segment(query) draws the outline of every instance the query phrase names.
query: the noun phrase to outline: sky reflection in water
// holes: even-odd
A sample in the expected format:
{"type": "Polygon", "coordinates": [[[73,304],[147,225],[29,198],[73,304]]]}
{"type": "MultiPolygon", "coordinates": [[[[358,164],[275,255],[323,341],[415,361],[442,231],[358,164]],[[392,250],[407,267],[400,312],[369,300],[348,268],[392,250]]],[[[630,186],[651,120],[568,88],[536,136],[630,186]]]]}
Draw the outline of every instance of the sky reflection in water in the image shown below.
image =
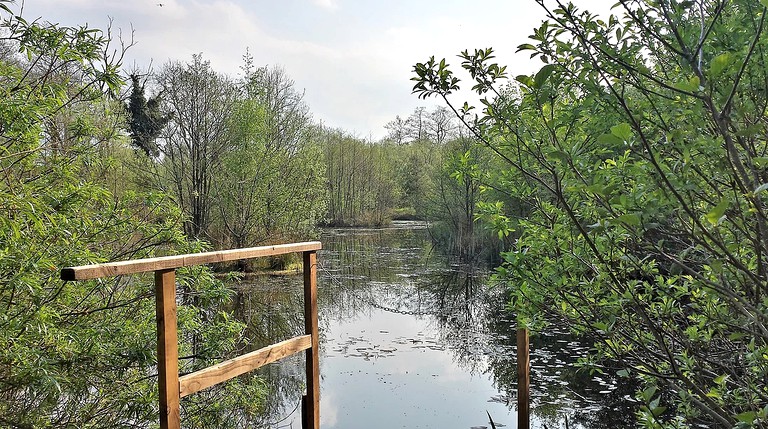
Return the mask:
{"type": "MultiPolygon", "coordinates": [[[[504,292],[487,286],[487,273],[478,267],[447,265],[444,258],[431,252],[425,229],[400,229],[376,230],[338,230],[326,232],[322,238],[324,249],[318,256],[319,314],[321,333],[321,427],[325,429],[380,428],[490,428],[486,410],[498,427],[517,428],[515,399],[516,385],[515,334],[514,317],[505,311],[504,292]]],[[[617,386],[613,376],[595,380],[569,366],[589,348],[557,329],[531,339],[533,428],[564,428],[567,414],[570,428],[594,429],[632,427],[631,386],[617,386]]],[[[294,358],[264,371],[282,399],[266,427],[300,428],[300,413],[294,409],[301,396],[303,360],[294,358]]],[[[300,279],[269,280],[248,294],[248,299],[258,301],[265,290],[274,299],[274,288],[300,290],[300,279]]],[[[300,315],[300,300],[291,299],[289,304],[276,305],[269,312],[284,313],[292,305],[300,315]]],[[[294,318],[285,330],[301,331],[294,318]]],[[[272,329],[277,324],[263,321],[272,329]]]]}
{"type": "Polygon", "coordinates": [[[448,427],[467,428],[487,425],[486,409],[490,412],[496,422],[509,424],[517,418],[504,404],[488,401],[498,393],[486,375],[474,373],[458,366],[451,352],[442,345],[433,327],[426,319],[376,310],[363,317],[335,324],[327,331],[321,371],[322,377],[321,424],[322,428],[441,428],[448,427]]]}

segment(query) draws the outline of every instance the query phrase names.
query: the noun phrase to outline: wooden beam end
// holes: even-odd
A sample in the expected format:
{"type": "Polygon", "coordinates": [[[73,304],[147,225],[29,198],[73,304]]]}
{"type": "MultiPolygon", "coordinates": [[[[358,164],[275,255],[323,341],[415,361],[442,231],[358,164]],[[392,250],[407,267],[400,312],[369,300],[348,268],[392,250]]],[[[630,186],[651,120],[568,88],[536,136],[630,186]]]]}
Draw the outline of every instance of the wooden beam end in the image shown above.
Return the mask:
{"type": "Polygon", "coordinates": [[[66,281],[73,281],[77,280],[76,276],[75,271],[72,267],[67,267],[60,270],[60,279],[66,281]]]}

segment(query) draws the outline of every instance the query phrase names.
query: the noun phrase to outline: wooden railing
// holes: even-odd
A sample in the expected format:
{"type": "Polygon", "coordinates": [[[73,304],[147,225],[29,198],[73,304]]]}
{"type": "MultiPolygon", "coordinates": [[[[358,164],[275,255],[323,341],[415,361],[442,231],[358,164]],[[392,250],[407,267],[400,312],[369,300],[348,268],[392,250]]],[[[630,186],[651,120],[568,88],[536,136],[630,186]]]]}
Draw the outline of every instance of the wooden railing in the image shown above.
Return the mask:
{"type": "Polygon", "coordinates": [[[299,243],[162,257],[65,268],[61,270],[61,279],[69,281],[83,280],[148,272],[154,272],[156,304],[158,370],[160,427],[164,429],[180,429],[180,399],[183,397],[299,352],[306,351],[307,394],[302,401],[302,428],[307,429],[319,429],[319,346],[317,304],[317,281],[316,252],[322,248],[320,241],[299,243]],[[301,252],[303,257],[305,335],[292,338],[181,377],[178,372],[178,348],[176,302],[176,269],[181,267],[232,261],[285,254],[301,252]]]}

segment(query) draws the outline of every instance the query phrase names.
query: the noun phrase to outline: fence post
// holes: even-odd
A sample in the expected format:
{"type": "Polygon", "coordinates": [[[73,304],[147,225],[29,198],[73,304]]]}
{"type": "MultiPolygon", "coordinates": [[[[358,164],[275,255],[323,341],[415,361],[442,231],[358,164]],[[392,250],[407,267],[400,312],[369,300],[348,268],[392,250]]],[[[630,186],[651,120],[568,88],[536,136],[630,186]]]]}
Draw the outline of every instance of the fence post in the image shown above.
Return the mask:
{"type": "Polygon", "coordinates": [[[311,335],[311,348],[306,350],[307,397],[303,400],[303,428],[308,429],[319,429],[320,423],[319,417],[320,399],[319,344],[319,336],[317,306],[317,282],[316,251],[304,251],[303,256],[305,334],[311,335]]]}
{"type": "Polygon", "coordinates": [[[175,269],[155,271],[156,320],[157,326],[157,347],[160,425],[161,429],[180,429],[180,403],[178,365],[177,320],[175,269]]]}
{"type": "Polygon", "coordinates": [[[530,378],[529,369],[530,365],[529,352],[529,337],[527,328],[518,328],[517,333],[517,362],[518,384],[518,429],[530,429],[530,378]]]}

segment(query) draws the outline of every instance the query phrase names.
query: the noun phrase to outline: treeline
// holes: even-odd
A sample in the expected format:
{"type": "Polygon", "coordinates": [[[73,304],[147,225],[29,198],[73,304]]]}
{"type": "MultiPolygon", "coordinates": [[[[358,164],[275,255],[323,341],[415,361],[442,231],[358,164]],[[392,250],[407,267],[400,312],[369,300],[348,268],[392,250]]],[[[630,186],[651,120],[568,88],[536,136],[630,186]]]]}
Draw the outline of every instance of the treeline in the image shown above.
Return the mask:
{"type": "Polygon", "coordinates": [[[136,166],[143,174],[143,186],[172,196],[185,215],[184,230],[187,236],[204,240],[219,248],[242,247],[301,239],[314,234],[316,226],[382,226],[394,219],[413,219],[435,221],[443,239],[450,239],[453,247],[474,246],[474,209],[480,196],[477,171],[456,175],[459,159],[477,158],[483,150],[467,135],[462,135],[453,114],[441,106],[430,111],[420,107],[404,120],[398,116],[386,126],[390,135],[379,141],[366,141],[338,129],[325,128],[314,123],[307,105],[284,70],[276,67],[254,67],[251,56],[245,55],[239,79],[217,72],[198,54],[188,62],[169,62],[156,73],[131,76],[132,84],[127,106],[132,147],[145,155],[136,166]],[[152,88],[153,96],[147,96],[146,87],[152,88]]]}
{"type": "MultiPolygon", "coordinates": [[[[380,226],[394,219],[426,220],[424,200],[431,191],[431,179],[440,162],[440,152],[444,145],[433,140],[425,131],[430,121],[425,108],[418,108],[405,122],[398,117],[386,126],[390,131],[387,137],[377,142],[372,142],[353,137],[340,130],[328,130],[324,144],[329,200],[326,224],[340,226],[380,226]]],[[[445,112],[444,108],[438,108],[434,112],[445,112]]],[[[454,131],[456,124],[450,123],[454,131]]]]}
{"type": "Polygon", "coordinates": [[[453,113],[441,106],[429,111],[424,108],[417,108],[405,119],[397,117],[385,126],[390,133],[379,142],[369,142],[350,136],[339,130],[326,130],[323,143],[328,195],[328,209],[323,224],[330,226],[382,226],[393,220],[419,220],[428,222],[433,239],[444,252],[463,258],[492,258],[501,248],[503,242],[492,228],[486,228],[478,210],[484,200],[496,201],[499,197],[495,191],[482,185],[494,167],[494,160],[488,148],[478,145],[476,139],[465,132],[453,113]]]}
{"type": "Polygon", "coordinates": [[[132,77],[132,92],[128,103],[131,143],[146,156],[137,166],[145,175],[144,185],[172,196],[185,215],[184,232],[190,237],[206,240],[218,248],[247,247],[262,244],[289,241],[307,236],[323,217],[326,203],[325,176],[319,130],[312,122],[309,110],[288,75],[280,67],[255,67],[250,56],[246,53],[238,80],[217,72],[198,54],[187,63],[171,61],[154,74],[132,77]],[[155,96],[147,98],[144,91],[147,84],[154,88],[155,96]]]}
{"type": "Polygon", "coordinates": [[[143,80],[154,88],[154,97],[146,98],[145,86],[135,74],[129,104],[132,144],[148,156],[141,167],[146,171],[145,186],[172,195],[185,215],[184,231],[188,236],[205,240],[219,248],[240,247],[302,239],[313,234],[316,226],[382,226],[397,218],[434,221],[435,235],[450,251],[471,254],[482,244],[474,227],[482,173],[475,162],[470,172],[455,169],[481,159],[485,150],[468,135],[463,135],[453,114],[447,108],[417,109],[405,119],[397,117],[386,126],[390,134],[380,141],[366,141],[337,129],[329,129],[314,124],[302,95],[280,67],[255,67],[249,55],[245,55],[240,77],[236,80],[215,71],[199,54],[188,63],[172,62],[143,80]]]}

